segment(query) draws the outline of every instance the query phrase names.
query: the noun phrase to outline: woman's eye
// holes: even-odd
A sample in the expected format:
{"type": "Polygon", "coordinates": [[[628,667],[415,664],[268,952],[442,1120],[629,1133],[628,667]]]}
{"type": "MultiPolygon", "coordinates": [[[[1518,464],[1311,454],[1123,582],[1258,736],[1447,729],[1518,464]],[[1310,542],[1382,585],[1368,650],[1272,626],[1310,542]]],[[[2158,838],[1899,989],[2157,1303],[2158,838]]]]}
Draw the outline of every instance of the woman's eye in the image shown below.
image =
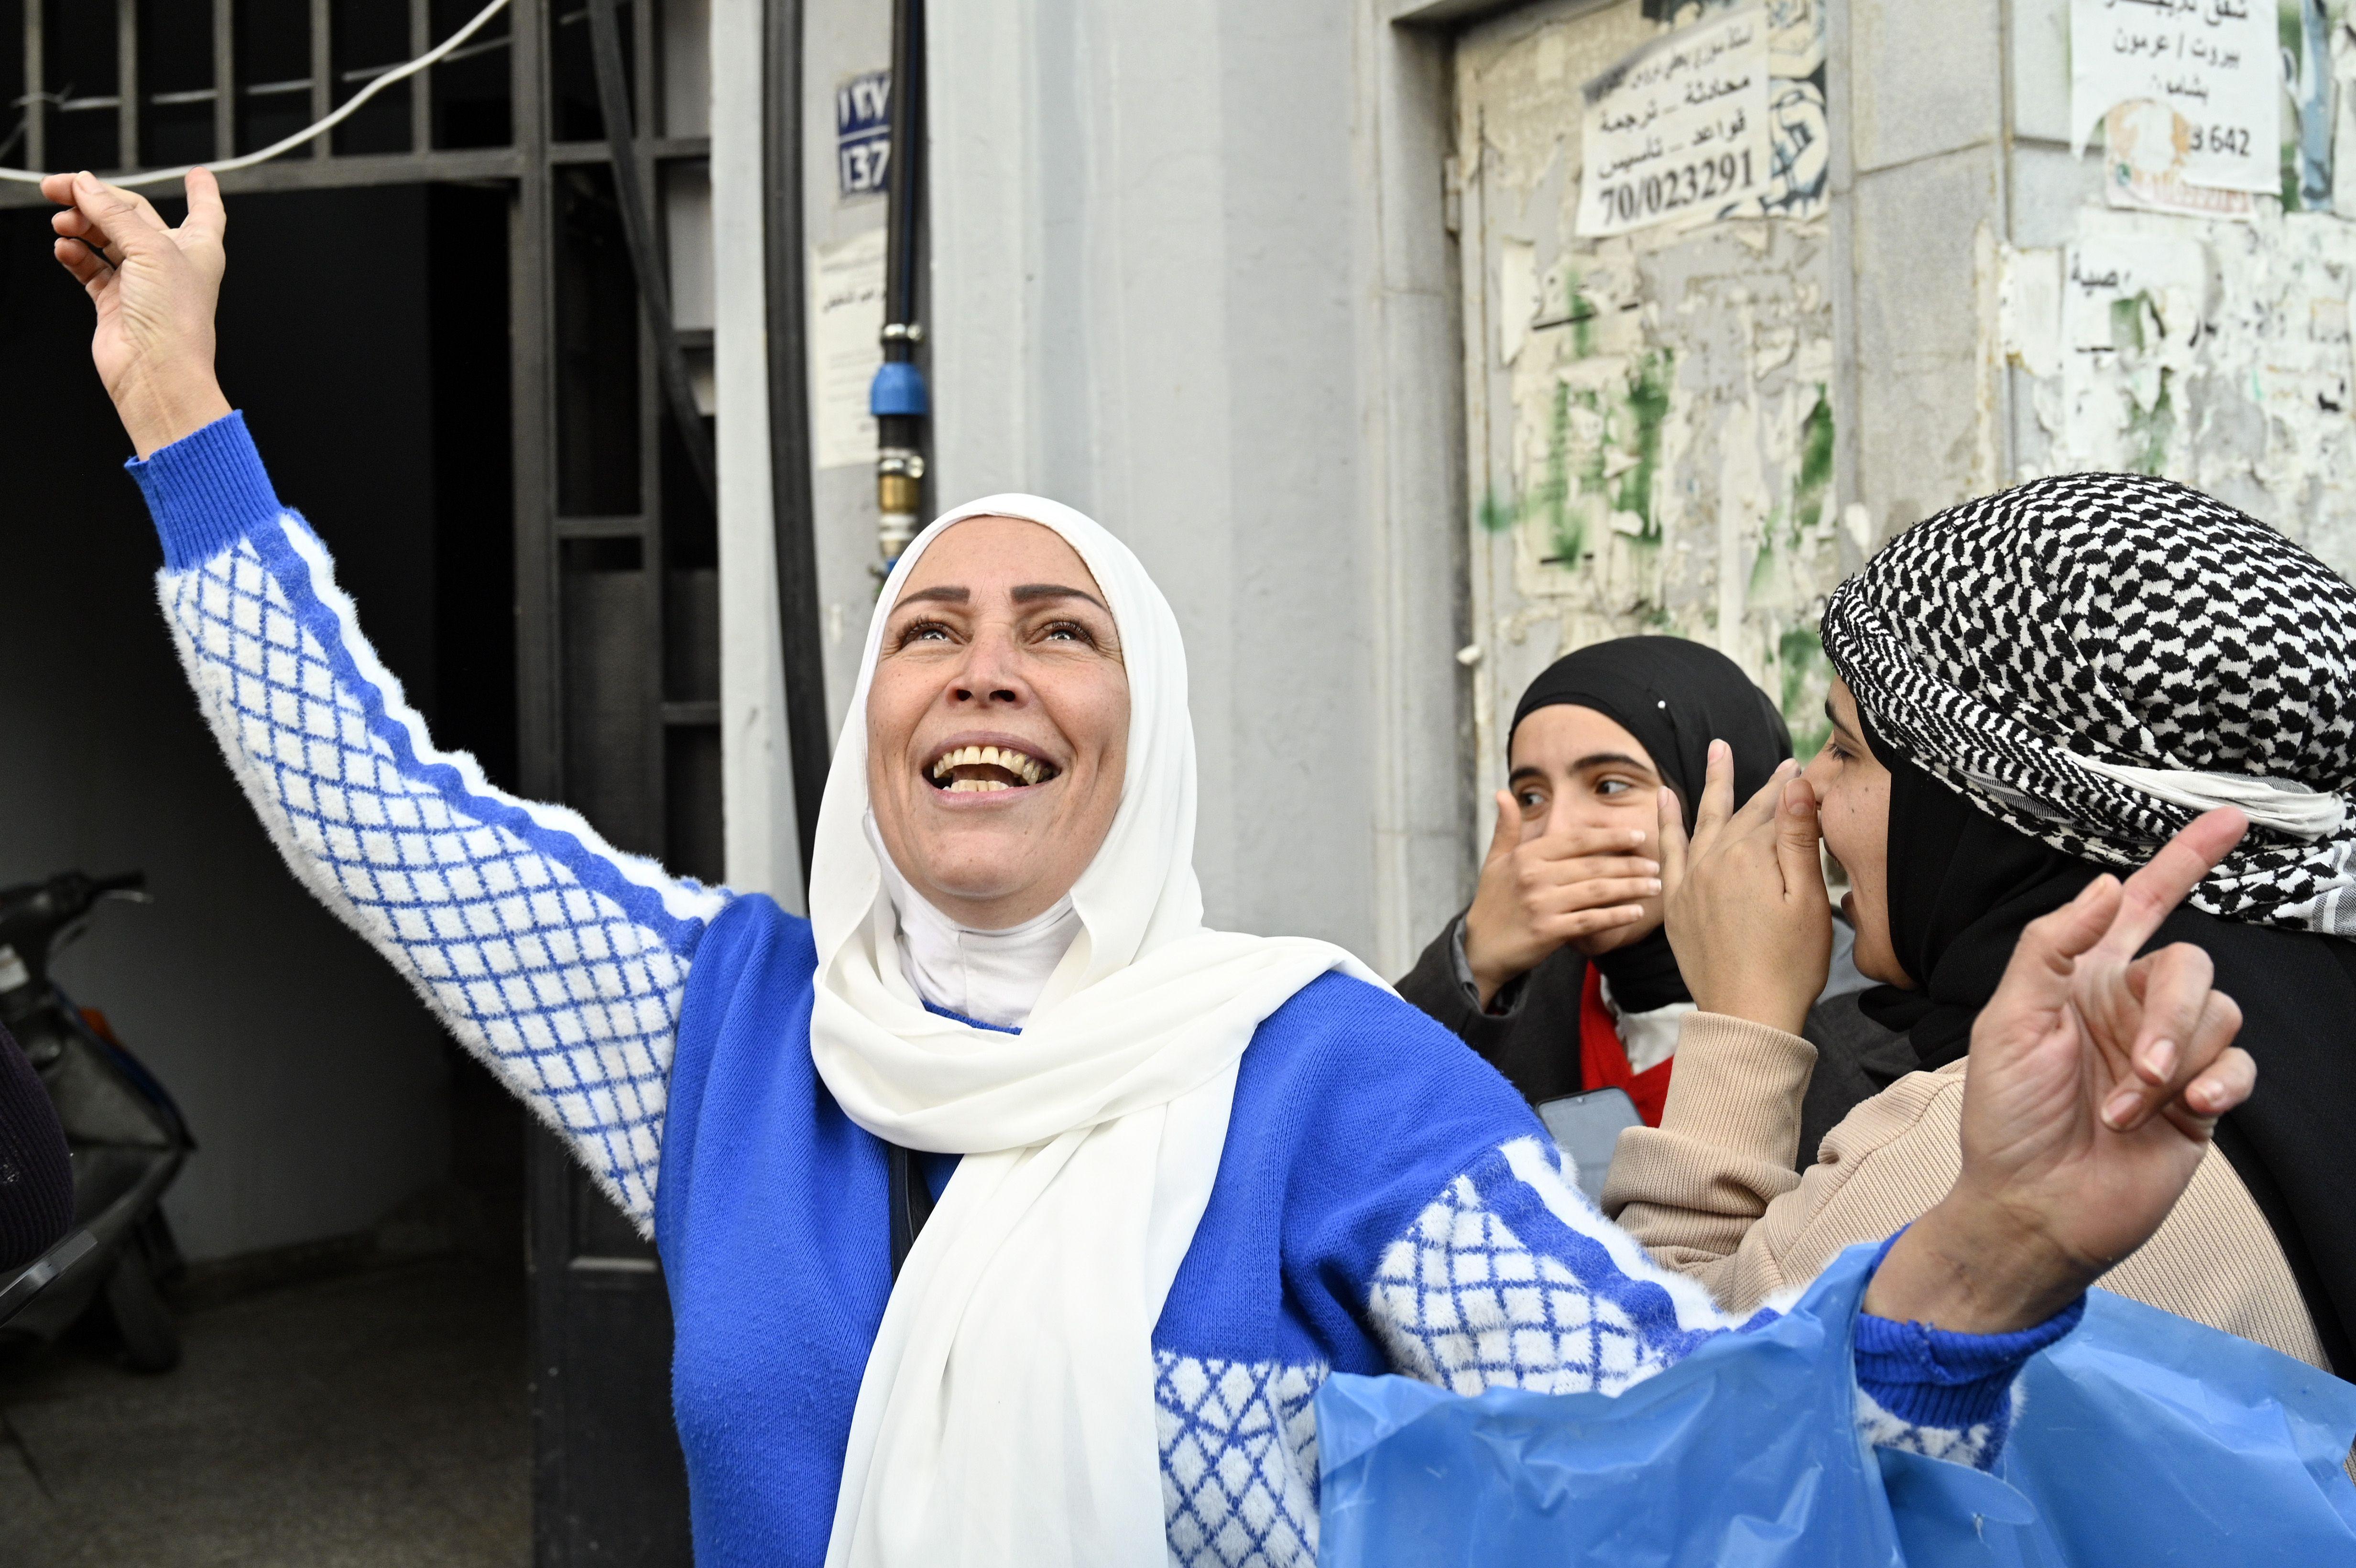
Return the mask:
{"type": "Polygon", "coordinates": [[[1632,787],[1627,780],[1609,778],[1599,782],[1596,787],[1599,795],[1608,798],[1624,795],[1632,787]]]}
{"type": "Polygon", "coordinates": [[[916,641],[928,640],[946,640],[949,635],[948,627],[937,621],[917,621],[910,624],[903,629],[897,640],[898,645],[905,646],[916,641]]]}
{"type": "Polygon", "coordinates": [[[1517,803],[1526,811],[1542,810],[1547,802],[1543,795],[1533,792],[1526,792],[1517,796],[1517,803]]]}
{"type": "Polygon", "coordinates": [[[1095,639],[1086,627],[1077,623],[1066,621],[1052,623],[1044,629],[1044,635],[1049,639],[1072,641],[1093,644],[1095,639]]]}

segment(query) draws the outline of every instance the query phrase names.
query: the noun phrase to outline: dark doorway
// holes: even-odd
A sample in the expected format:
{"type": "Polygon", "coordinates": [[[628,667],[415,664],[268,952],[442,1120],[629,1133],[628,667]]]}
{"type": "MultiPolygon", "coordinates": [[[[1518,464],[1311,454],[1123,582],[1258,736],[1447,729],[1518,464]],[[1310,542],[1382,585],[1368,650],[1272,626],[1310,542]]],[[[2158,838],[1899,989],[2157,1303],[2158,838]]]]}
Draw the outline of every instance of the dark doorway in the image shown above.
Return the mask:
{"type": "MultiPolygon", "coordinates": [[[[97,1326],[0,1366],[0,1555],[58,1563],[291,1560],[420,1561],[522,1563],[530,1542],[523,1114],[365,946],[290,879],[203,728],[153,597],[158,551],[134,486],[115,469],[129,451],[91,367],[89,304],[50,259],[44,213],[0,211],[0,414],[20,455],[0,551],[0,882],[76,866],[146,868],[156,902],[111,915],[59,967],[77,1001],[101,1008],[187,1108],[201,1147],[169,1204],[194,1263],[176,1293],[188,1353],[179,1371],[145,1380],[116,1365],[97,1326]],[[426,1498],[412,1467],[462,1455],[426,1498]]],[[[280,492],[328,540],[373,641],[445,744],[476,752],[495,782],[516,782],[516,636],[508,255],[512,187],[492,183],[235,196],[220,335],[222,381],[255,432],[280,492]]]]}

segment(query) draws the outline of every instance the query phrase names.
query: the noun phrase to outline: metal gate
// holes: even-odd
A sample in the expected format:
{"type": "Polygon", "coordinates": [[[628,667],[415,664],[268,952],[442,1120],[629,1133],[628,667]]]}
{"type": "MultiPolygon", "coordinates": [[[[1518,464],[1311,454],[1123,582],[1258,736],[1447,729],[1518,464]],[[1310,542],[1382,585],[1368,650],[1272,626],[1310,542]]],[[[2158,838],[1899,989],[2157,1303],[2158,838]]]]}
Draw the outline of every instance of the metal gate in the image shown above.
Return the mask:
{"type": "MultiPolygon", "coordinates": [[[[710,505],[665,411],[657,341],[637,298],[583,0],[513,0],[507,14],[428,73],[392,86],[327,136],[270,163],[223,176],[229,194],[434,182],[488,186],[506,192],[505,271],[472,282],[507,293],[512,441],[517,788],[579,809],[616,844],[715,882],[722,872],[716,532],[710,505]]],[[[466,21],[477,0],[0,0],[0,81],[19,80],[19,118],[0,148],[0,165],[122,171],[223,158],[299,131],[466,21]]],[[[654,1254],[546,1133],[534,1130],[529,1202],[535,1560],[543,1564],[688,1563],[685,1479],[670,1416],[669,1303],[654,1254]]],[[[637,184],[650,195],[671,315],[707,417],[711,343],[708,13],[701,0],[645,0],[622,10],[637,184]]],[[[0,186],[0,206],[40,205],[37,190],[0,186]]]]}

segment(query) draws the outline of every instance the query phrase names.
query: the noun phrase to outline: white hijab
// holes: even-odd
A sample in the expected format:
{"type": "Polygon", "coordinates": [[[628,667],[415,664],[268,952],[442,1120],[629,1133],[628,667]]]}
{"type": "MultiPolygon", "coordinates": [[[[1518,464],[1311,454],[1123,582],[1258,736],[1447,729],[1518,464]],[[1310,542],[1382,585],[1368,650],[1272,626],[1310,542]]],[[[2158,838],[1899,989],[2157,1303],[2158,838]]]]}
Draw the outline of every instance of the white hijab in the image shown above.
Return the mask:
{"type": "Polygon", "coordinates": [[[828,1557],[830,1568],[1158,1565],[1167,1562],[1150,1336],[1210,1197],[1224,1145],[1239,1059],[1258,1025],[1310,981],[1332,968],[1382,984],[1342,948],[1310,940],[1207,931],[1191,859],[1196,814],[1195,761],[1181,635],[1171,609],[1130,551],[1087,517],[1034,496],[1000,495],[945,513],[911,544],[881,592],[821,810],[810,884],[818,970],[810,1045],[820,1077],[855,1124],[899,1146],[965,1156],[903,1267],[865,1368],[849,1438],[828,1557]],[[980,515],[1021,517],[1049,527],[1075,549],[1103,591],[1119,633],[1131,700],[1124,793],[1103,846],[1069,893],[1078,928],[1018,1035],[980,1029],[926,1011],[906,977],[891,901],[868,828],[866,709],[884,624],[918,559],[946,528],[980,515]]]}

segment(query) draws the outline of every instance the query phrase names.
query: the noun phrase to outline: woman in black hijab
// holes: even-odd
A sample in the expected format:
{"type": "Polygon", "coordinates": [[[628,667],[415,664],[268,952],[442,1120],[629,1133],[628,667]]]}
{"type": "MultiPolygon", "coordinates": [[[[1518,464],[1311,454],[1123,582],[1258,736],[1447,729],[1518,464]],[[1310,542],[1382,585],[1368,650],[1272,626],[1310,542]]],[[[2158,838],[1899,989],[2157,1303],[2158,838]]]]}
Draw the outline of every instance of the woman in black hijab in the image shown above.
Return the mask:
{"type": "Polygon", "coordinates": [[[2232,804],[2253,816],[2251,835],[2159,928],[2152,945],[2189,941],[2211,955],[2217,986],[2245,1016],[2238,1042],[2258,1063],[2258,1091],[2220,1124],[2214,1140],[2276,1234],[2334,1369],[2356,1372],[2356,591],[2279,533],[2184,486],[2136,475],[2078,475],[2039,481],[1929,518],[1889,545],[1827,605],[1823,636],[1873,764],[1887,770],[1886,831],[1876,846],[1870,788],[1847,789],[1837,756],[1810,767],[1828,847],[1851,870],[1859,966],[1888,983],[1861,998],[1866,1013],[1906,1035],[1915,1068],[1957,1061],[2027,923],[2063,905],[2103,871],[2134,866],[2201,809],[2232,804]]]}
{"type": "MultiPolygon", "coordinates": [[[[1440,932],[1398,988],[1402,996],[1451,1029],[1504,1072],[1533,1104],[1601,1086],[1625,1087],[1647,1122],[1657,1123],[1678,1019],[1692,1004],[1662,927],[1655,800],[1663,784],[1676,793],[1690,828],[1713,738],[1730,743],[1738,798],[1748,798],[1792,752],[1787,729],[1774,706],[1730,658],[1702,644],[1668,636],[1635,636],[1593,645],[1555,661],[1524,692],[1509,732],[1509,788],[1497,795],[1497,824],[1472,905],[1440,932]]],[[[1806,1121],[1817,1136],[1872,1087],[1847,1062],[1885,1036],[1839,1004],[1839,979],[1808,1030],[1827,1059],[1812,1089],[1806,1121]]],[[[1851,992],[1864,984],[1837,961],[1851,992]]]]}

